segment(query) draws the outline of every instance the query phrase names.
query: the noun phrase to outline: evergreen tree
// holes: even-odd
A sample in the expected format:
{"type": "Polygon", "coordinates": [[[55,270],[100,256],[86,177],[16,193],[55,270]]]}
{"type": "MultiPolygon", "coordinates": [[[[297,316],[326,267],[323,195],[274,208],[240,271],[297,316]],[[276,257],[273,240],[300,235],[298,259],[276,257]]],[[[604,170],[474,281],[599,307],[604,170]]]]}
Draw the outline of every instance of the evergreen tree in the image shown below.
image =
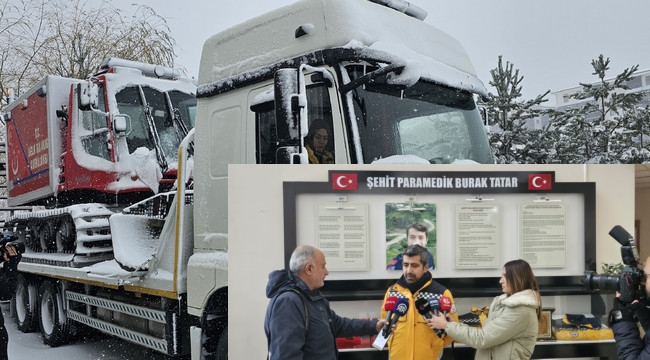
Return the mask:
{"type": "Polygon", "coordinates": [[[587,163],[593,154],[595,143],[594,131],[592,127],[593,123],[589,121],[584,113],[583,107],[571,107],[562,112],[558,112],[554,113],[552,124],[554,131],[555,145],[555,156],[552,162],[573,164],[580,163],[587,163]]]}
{"type": "Polygon", "coordinates": [[[624,159],[636,158],[633,150],[629,150],[634,143],[630,134],[631,124],[637,113],[634,109],[643,97],[643,93],[630,93],[626,83],[631,80],[639,65],[625,69],[612,80],[606,79],[610,61],[601,54],[597,59],[592,60],[593,74],[598,77],[598,81],[593,84],[579,83],[582,87],[582,92],[572,95],[571,98],[584,101],[560,115],[556,119],[555,125],[562,143],[558,145],[558,158],[569,163],[611,163],[628,162],[624,159]]]}
{"type": "Polygon", "coordinates": [[[622,163],[646,163],[650,162],[650,104],[643,107],[637,107],[633,109],[629,109],[624,115],[626,118],[625,122],[629,124],[628,128],[615,134],[617,138],[613,146],[616,151],[620,154],[619,161],[622,163]]]}
{"type": "MultiPolygon", "coordinates": [[[[524,77],[519,75],[519,69],[514,69],[514,64],[507,62],[504,67],[502,56],[498,56],[498,66],[490,71],[492,79],[489,83],[495,88],[497,94],[489,93],[487,104],[488,124],[492,129],[489,140],[492,145],[495,158],[498,163],[512,163],[531,162],[536,163],[545,162],[549,152],[531,147],[531,140],[543,138],[546,131],[540,131],[529,133],[526,126],[527,121],[543,114],[543,110],[539,109],[539,105],[546,101],[545,97],[549,94],[550,90],[532,100],[525,101],[521,100],[521,83],[524,77]]],[[[541,144],[540,140],[535,142],[537,146],[541,144]]]]}

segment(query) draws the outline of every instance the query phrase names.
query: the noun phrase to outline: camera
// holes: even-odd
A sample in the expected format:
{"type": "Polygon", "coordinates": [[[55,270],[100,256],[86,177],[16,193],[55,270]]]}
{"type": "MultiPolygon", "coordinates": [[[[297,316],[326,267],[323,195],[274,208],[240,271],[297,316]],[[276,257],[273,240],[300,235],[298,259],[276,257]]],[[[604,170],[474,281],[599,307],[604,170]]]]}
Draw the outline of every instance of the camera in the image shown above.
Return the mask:
{"type": "MultiPolygon", "coordinates": [[[[0,239],[0,254],[3,255],[7,254],[8,258],[10,256],[5,246],[13,246],[18,254],[17,256],[22,255],[25,251],[25,246],[23,242],[19,240],[16,236],[2,236],[0,239]]],[[[4,261],[4,256],[0,256],[0,261],[4,261]]]]}
{"type": "Polygon", "coordinates": [[[624,303],[628,304],[636,300],[645,300],[647,295],[645,287],[642,283],[645,278],[644,271],[638,268],[639,260],[638,252],[634,243],[634,238],[624,229],[620,225],[616,225],[608,234],[621,244],[621,255],[624,265],[620,275],[598,274],[592,271],[585,272],[585,284],[589,290],[601,290],[605,292],[611,292],[616,291],[620,292],[620,300],[624,303]]]}

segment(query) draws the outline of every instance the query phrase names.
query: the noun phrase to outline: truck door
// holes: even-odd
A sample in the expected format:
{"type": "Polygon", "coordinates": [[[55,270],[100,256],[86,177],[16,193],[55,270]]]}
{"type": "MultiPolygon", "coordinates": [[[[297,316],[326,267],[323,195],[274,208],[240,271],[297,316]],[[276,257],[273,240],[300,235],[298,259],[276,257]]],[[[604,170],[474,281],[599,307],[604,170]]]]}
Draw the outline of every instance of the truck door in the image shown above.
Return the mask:
{"type": "MultiPolygon", "coordinates": [[[[323,153],[329,161],[325,163],[347,163],[348,159],[343,128],[338,99],[333,85],[332,76],[323,76],[321,71],[303,75],[297,73],[305,83],[304,105],[307,110],[299,113],[308,115],[306,119],[297,113],[282,115],[285,119],[277,121],[277,110],[275,105],[277,98],[271,85],[251,91],[250,108],[253,113],[255,126],[255,161],[259,164],[294,163],[321,163],[312,159],[316,158],[323,159],[323,153]]],[[[301,90],[295,89],[296,93],[301,90]]]]}

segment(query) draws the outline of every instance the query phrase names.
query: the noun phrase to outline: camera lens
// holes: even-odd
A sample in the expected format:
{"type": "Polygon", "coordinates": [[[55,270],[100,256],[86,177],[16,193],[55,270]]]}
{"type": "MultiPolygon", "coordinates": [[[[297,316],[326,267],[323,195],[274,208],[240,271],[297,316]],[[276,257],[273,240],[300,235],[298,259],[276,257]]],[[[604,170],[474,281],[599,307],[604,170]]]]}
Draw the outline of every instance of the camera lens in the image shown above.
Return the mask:
{"type": "Polygon", "coordinates": [[[591,290],[597,290],[609,292],[614,292],[619,290],[619,281],[620,275],[602,274],[598,274],[594,272],[589,272],[585,274],[585,285],[591,290]]]}

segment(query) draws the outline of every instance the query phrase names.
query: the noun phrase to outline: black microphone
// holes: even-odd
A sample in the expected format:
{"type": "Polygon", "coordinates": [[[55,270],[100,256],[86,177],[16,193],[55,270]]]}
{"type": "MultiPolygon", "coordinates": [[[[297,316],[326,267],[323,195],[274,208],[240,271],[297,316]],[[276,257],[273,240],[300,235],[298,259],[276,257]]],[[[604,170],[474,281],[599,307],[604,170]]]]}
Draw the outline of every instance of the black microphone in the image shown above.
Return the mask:
{"type": "Polygon", "coordinates": [[[392,316],[388,325],[387,333],[384,334],[384,337],[389,337],[392,333],[392,327],[396,324],[400,317],[405,315],[409,307],[409,303],[407,299],[400,298],[396,305],[392,316]]]}
{"type": "Polygon", "coordinates": [[[417,310],[424,318],[425,319],[430,319],[432,318],[431,311],[431,306],[427,300],[422,298],[420,298],[415,301],[415,305],[417,310]]]}
{"type": "MultiPolygon", "coordinates": [[[[434,315],[438,316],[440,308],[441,308],[440,301],[438,298],[430,298],[429,301],[430,308],[434,315]]],[[[438,337],[442,338],[444,331],[441,329],[434,329],[434,331],[438,337]]]]}

